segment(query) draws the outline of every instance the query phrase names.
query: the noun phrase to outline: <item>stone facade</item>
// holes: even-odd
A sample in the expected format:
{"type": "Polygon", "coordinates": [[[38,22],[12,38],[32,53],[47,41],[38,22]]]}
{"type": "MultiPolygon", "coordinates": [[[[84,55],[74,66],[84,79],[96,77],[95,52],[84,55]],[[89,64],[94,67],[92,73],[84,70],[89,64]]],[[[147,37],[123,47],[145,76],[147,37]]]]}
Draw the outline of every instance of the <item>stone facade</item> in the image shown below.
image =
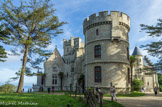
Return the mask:
{"type": "MultiPolygon", "coordinates": [[[[70,40],[63,39],[63,48],[64,50],[62,58],[56,47],[53,53],[44,64],[44,68],[46,76],[44,77],[38,77],[37,84],[35,87],[39,87],[44,90],[48,90],[46,89],[49,88],[56,90],[60,90],[61,84],[61,78],[59,74],[61,72],[63,73],[62,82],[63,90],[71,90],[75,91],[77,86],[81,90],[83,89],[83,85],[86,89],[90,87],[96,88],[94,87],[100,87],[103,92],[109,91],[110,85],[114,85],[116,87],[116,91],[120,93],[130,93],[130,80],[129,82],[130,75],[129,52],[129,38],[130,22],[130,18],[125,13],[121,13],[117,11],[112,11],[109,15],[107,11],[102,11],[104,12],[99,12],[99,15],[95,14],[90,15],[89,17],[84,20],[83,25],[83,30],[85,38],[85,45],[81,40],[81,38],[75,38],[71,37],[70,40]],[[84,83],[82,80],[82,86],[79,82],[82,74],[84,77],[84,83]],[[97,72],[96,69],[100,69],[97,72]],[[42,81],[41,83],[40,85],[40,81],[42,81]]],[[[143,81],[153,81],[148,83],[151,85],[156,83],[154,81],[157,81],[156,73],[152,74],[146,72],[141,75],[146,77],[143,81]],[[155,76],[156,78],[151,78],[155,76]]],[[[140,62],[139,66],[135,65],[133,69],[134,79],[137,74],[135,69],[141,67],[143,70],[143,62],[140,62]]],[[[142,58],[142,56],[137,56],[138,59],[142,58]]],[[[141,79],[140,75],[137,76],[141,79]]],[[[152,89],[155,85],[151,87],[152,89]]],[[[147,86],[147,84],[144,85],[147,86]]]]}
{"type": "Polygon", "coordinates": [[[143,56],[138,47],[136,46],[132,55],[134,55],[135,56],[137,60],[136,61],[133,65],[133,79],[136,78],[141,80],[141,82],[142,80],[144,84],[143,88],[144,88],[146,92],[153,92],[155,87],[159,87],[157,74],[155,70],[153,69],[153,65],[150,60],[149,60],[147,56],[143,56]]]}

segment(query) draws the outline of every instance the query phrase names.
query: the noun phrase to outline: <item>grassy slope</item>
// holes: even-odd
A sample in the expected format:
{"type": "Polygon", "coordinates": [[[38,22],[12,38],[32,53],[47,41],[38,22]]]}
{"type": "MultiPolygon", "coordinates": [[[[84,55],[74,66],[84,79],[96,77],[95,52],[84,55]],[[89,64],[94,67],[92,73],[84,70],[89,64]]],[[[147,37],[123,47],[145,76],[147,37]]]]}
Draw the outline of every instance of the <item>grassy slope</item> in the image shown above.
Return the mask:
{"type": "MultiPolygon", "coordinates": [[[[0,93],[0,107],[3,107],[1,103],[1,102],[10,103],[8,102],[12,103],[16,103],[16,106],[9,105],[9,107],[29,107],[29,105],[18,105],[18,102],[21,102],[26,103],[24,102],[33,103],[31,102],[36,103],[38,103],[38,105],[33,107],[67,107],[67,104],[70,104],[71,106],[72,107],[89,107],[85,104],[86,102],[85,100],[82,104],[83,100],[79,100],[79,98],[75,99],[74,98],[67,95],[58,95],[48,94],[40,93],[42,94],[34,93],[25,93],[21,94],[11,93],[8,94],[0,93]]],[[[103,107],[125,107],[120,104],[116,102],[115,102],[104,100],[104,102],[103,107]]]]}
{"type": "MultiPolygon", "coordinates": [[[[131,94],[118,94],[115,96],[120,97],[135,97],[144,96],[146,94],[139,92],[131,92],[131,94]]],[[[103,96],[107,97],[110,97],[110,94],[106,94],[103,96]]]]}
{"type": "MultiPolygon", "coordinates": [[[[68,103],[69,105],[70,103],[71,107],[87,107],[87,105],[85,104],[83,104],[78,100],[73,99],[73,98],[66,95],[60,95],[44,94],[33,94],[35,93],[30,94],[26,93],[27,94],[14,94],[16,93],[10,94],[2,94],[1,92],[0,97],[0,102],[4,102],[6,103],[13,102],[11,103],[16,102],[16,106],[17,105],[16,107],[18,107],[23,105],[18,105],[18,102],[27,102],[32,103],[30,102],[38,103],[38,105],[36,106],[43,107],[66,107],[68,103]]],[[[12,107],[11,104],[10,107],[12,107]]],[[[1,104],[0,106],[2,106],[1,104]]]]}

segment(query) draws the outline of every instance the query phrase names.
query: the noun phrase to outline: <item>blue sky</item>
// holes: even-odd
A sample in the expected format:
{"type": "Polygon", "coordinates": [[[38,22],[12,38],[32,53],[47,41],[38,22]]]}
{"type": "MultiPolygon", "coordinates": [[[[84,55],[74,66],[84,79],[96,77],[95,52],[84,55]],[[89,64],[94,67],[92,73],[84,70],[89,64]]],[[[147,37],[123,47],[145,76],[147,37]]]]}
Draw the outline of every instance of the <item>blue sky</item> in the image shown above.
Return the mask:
{"type": "MultiPolygon", "coordinates": [[[[156,24],[157,20],[157,19],[162,18],[162,0],[53,0],[54,4],[55,4],[54,8],[57,9],[56,14],[60,20],[61,21],[65,21],[69,23],[65,25],[62,28],[64,29],[64,33],[59,35],[54,39],[52,44],[47,48],[50,50],[54,50],[56,44],[62,56],[63,52],[63,39],[70,39],[70,37],[80,37],[84,41],[83,29],[82,25],[85,18],[94,13],[97,13],[101,11],[105,11],[107,10],[110,14],[110,11],[118,11],[123,12],[130,16],[131,22],[131,27],[129,35],[130,49],[130,53],[131,55],[133,50],[136,45],[138,46],[149,43],[153,41],[155,41],[159,38],[154,38],[148,37],[146,33],[142,32],[138,32],[140,31],[140,24],[146,24],[151,25],[156,24]]],[[[5,63],[0,62],[0,85],[5,83],[10,77],[14,77],[15,76],[15,72],[19,70],[21,67],[21,63],[20,59],[22,58],[22,55],[18,56],[8,56],[7,62],[3,62],[5,63]]],[[[34,84],[32,83],[36,83],[36,77],[25,77],[25,80],[24,85],[28,86],[34,84]]],[[[150,58],[152,62],[156,62],[157,59],[153,57],[148,57],[150,58]]],[[[147,52],[141,49],[141,51],[144,55],[148,55],[147,52]]],[[[19,0],[11,0],[17,5],[19,0]]],[[[13,81],[15,82],[10,82],[16,85],[18,84],[18,81],[13,81]]],[[[7,52],[10,53],[9,47],[6,47],[7,52]]]]}

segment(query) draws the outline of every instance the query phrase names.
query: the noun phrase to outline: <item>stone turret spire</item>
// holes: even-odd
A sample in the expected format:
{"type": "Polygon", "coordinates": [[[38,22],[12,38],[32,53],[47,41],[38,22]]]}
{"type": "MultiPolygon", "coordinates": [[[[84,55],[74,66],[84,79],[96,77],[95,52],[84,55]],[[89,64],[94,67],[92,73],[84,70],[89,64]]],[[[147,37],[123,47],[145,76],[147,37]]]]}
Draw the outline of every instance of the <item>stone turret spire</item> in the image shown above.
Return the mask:
{"type": "Polygon", "coordinates": [[[142,57],[142,53],[141,53],[139,48],[136,46],[134,50],[132,55],[141,55],[142,57]]]}

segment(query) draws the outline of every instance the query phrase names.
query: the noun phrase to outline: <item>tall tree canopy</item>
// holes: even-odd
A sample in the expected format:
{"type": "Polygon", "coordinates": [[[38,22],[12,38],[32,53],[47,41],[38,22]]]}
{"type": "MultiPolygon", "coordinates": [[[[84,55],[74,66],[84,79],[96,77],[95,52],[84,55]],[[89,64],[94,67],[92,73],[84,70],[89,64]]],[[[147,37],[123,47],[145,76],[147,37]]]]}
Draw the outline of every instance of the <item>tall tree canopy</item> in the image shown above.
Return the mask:
{"type": "MultiPolygon", "coordinates": [[[[4,30],[6,29],[3,29],[3,26],[0,26],[0,42],[3,43],[7,42],[8,36],[7,37],[8,33],[4,30]]],[[[0,45],[0,62],[2,62],[7,61],[3,58],[7,58],[7,53],[3,47],[4,46],[0,45]]]]}
{"type": "Polygon", "coordinates": [[[12,52],[16,54],[23,54],[21,71],[19,71],[20,77],[17,92],[21,93],[24,81],[24,75],[27,71],[28,74],[30,70],[30,68],[34,68],[38,69],[39,68],[39,64],[44,60],[44,56],[45,56],[49,55],[49,51],[45,50],[46,47],[50,45],[52,41],[51,41],[54,36],[57,36],[60,32],[61,34],[63,30],[58,27],[62,26],[65,22],[59,22],[58,18],[55,14],[55,10],[53,7],[52,1],[50,0],[29,0],[27,1],[21,0],[20,5],[15,5],[13,4],[13,0],[1,0],[0,11],[0,25],[3,25],[5,28],[10,34],[9,36],[10,38],[8,43],[13,46],[15,46],[15,47],[12,52]]]}
{"type": "Polygon", "coordinates": [[[157,57],[159,59],[155,65],[155,69],[162,72],[162,19],[158,19],[158,21],[156,25],[154,27],[152,24],[152,26],[141,24],[141,30],[146,32],[148,35],[149,36],[161,38],[155,42],[150,42],[152,43],[144,45],[140,46],[142,47],[146,50],[147,50],[150,55],[154,57],[157,57]]]}

